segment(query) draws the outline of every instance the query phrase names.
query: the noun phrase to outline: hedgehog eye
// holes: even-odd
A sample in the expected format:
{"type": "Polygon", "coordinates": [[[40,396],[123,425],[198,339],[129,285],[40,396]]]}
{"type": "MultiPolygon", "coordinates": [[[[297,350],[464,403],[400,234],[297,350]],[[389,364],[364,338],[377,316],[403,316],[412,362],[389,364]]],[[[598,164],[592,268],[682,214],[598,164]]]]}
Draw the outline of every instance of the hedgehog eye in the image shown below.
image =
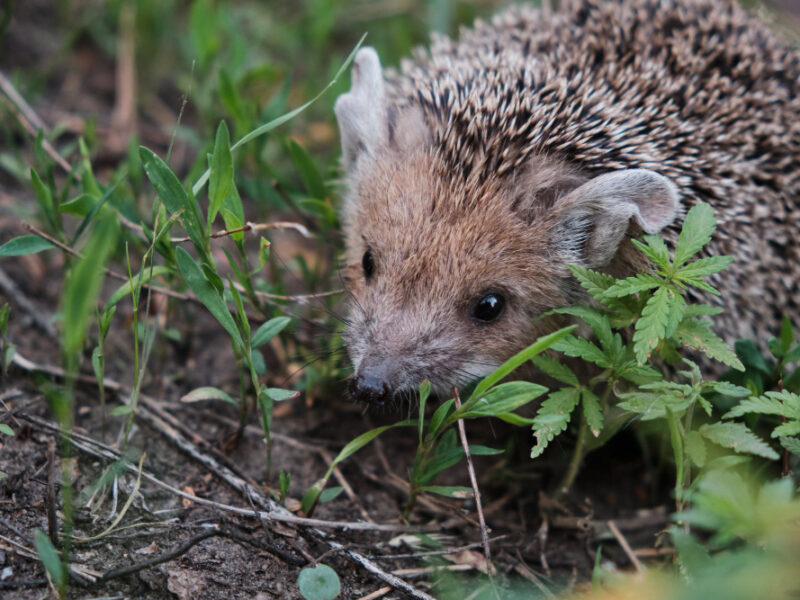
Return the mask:
{"type": "Polygon", "coordinates": [[[362,258],[362,266],[364,274],[366,279],[370,279],[374,272],[375,267],[374,260],[371,250],[367,249],[362,258]]]}
{"type": "Polygon", "coordinates": [[[500,293],[489,293],[480,298],[474,305],[472,309],[472,317],[477,321],[488,323],[492,322],[498,319],[504,310],[505,304],[505,299],[500,293]]]}

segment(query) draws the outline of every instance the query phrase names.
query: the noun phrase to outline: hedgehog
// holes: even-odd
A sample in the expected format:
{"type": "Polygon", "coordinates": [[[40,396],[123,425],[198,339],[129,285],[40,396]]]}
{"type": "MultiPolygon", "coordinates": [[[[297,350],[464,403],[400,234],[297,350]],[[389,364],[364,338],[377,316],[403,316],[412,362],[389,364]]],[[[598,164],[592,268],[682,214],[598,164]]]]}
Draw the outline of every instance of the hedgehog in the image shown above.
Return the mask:
{"type": "Polygon", "coordinates": [[[554,325],[541,315],[552,309],[588,300],[567,266],[574,263],[622,277],[642,268],[642,259],[629,240],[648,232],[675,241],[683,216],[696,202],[708,202],[716,212],[718,227],[706,253],[732,255],[736,261],[712,281],[722,290],[722,312],[714,326],[727,341],[746,337],[762,341],[784,313],[797,323],[800,309],[800,53],[759,20],[731,2],[715,0],[566,0],[557,11],[517,6],[461,32],[458,40],[434,35],[429,50],[419,49],[395,71],[384,73],[375,50],[360,48],[353,63],[351,89],[336,101],[346,185],[341,212],[345,241],[342,275],[351,301],[345,337],[354,371],[350,387],[357,398],[380,404],[429,380],[441,393],[485,375],[554,325]]]}

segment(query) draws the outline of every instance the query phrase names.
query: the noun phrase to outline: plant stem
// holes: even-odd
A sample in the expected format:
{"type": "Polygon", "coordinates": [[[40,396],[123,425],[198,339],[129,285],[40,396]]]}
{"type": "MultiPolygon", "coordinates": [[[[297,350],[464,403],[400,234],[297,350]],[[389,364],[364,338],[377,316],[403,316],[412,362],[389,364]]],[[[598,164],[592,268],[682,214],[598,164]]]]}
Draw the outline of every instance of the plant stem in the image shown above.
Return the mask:
{"type": "Polygon", "coordinates": [[[566,494],[571,488],[578,473],[584,454],[587,437],[588,428],[585,417],[582,413],[575,447],[566,473],[558,489],[560,494],[566,494]]]}

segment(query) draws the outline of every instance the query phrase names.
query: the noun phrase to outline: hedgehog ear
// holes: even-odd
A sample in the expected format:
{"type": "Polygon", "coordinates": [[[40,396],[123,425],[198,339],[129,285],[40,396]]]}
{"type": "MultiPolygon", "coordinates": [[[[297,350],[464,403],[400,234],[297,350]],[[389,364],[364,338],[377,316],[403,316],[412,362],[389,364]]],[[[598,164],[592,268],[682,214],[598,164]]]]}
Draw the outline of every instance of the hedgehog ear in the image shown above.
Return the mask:
{"type": "Polygon", "coordinates": [[[374,48],[364,47],[357,52],[353,63],[351,90],[337,99],[334,108],[339,124],[345,168],[350,171],[362,154],[374,155],[377,149],[385,143],[388,135],[388,125],[383,77],[379,58],[374,48]]]}
{"type": "Polygon", "coordinates": [[[632,218],[646,233],[656,234],[673,221],[677,214],[679,205],[679,195],[676,186],[663,176],[647,169],[631,169],[604,174],[588,181],[557,201],[554,209],[558,215],[559,223],[556,232],[556,239],[562,240],[570,254],[579,254],[581,263],[593,268],[605,266],[612,260],[629,227],[632,218]]]}

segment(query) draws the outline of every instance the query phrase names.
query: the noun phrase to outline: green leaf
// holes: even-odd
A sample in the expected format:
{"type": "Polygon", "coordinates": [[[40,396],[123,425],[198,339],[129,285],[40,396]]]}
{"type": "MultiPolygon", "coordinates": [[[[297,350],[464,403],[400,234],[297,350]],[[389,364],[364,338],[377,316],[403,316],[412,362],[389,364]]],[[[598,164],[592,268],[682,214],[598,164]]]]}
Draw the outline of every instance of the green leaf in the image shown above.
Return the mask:
{"type": "Polygon", "coordinates": [[[581,285],[593,298],[598,299],[602,296],[605,291],[614,284],[616,279],[612,276],[577,265],[570,264],[568,267],[573,275],[581,285]]]}
{"type": "MultiPolygon", "coordinates": [[[[244,226],[244,210],[240,196],[236,187],[234,186],[231,191],[225,199],[222,206],[221,213],[227,230],[231,230],[238,229],[244,226]]],[[[230,235],[236,243],[241,243],[244,238],[244,234],[241,230],[230,235]]]]}
{"type": "Polygon", "coordinates": [[[701,468],[705,465],[707,453],[706,450],[706,446],[702,436],[698,431],[690,431],[687,435],[686,442],[686,446],[688,454],[693,463],[699,468],[701,468]]]}
{"type": "Polygon", "coordinates": [[[800,439],[795,437],[784,437],[780,438],[780,442],[783,447],[791,453],[797,456],[800,456],[800,439]]]}
{"type": "Polygon", "coordinates": [[[713,382],[706,382],[703,386],[717,393],[728,397],[739,398],[743,398],[751,396],[752,392],[747,388],[724,381],[717,381],[713,382]]]}
{"type": "Polygon", "coordinates": [[[700,201],[688,211],[675,250],[673,267],[679,267],[708,243],[715,229],[716,224],[713,210],[709,204],[700,201]]]}
{"type": "MultiPolygon", "coordinates": [[[[285,114],[258,127],[241,138],[231,148],[232,152],[252,140],[265,134],[293,118],[311,105],[336,83],[350,64],[364,41],[366,34],[364,34],[348,56],[337,72],[332,80],[313,98],[299,107],[285,114]]],[[[196,196],[209,179],[210,173],[208,169],[197,181],[192,188],[196,196]]]]}
{"type": "Polygon", "coordinates": [[[4,423],[0,423],[0,434],[4,434],[13,437],[15,434],[12,428],[8,425],[4,423]]]}
{"type": "Polygon", "coordinates": [[[234,186],[234,174],[230,143],[230,137],[227,125],[224,120],[221,120],[216,133],[215,143],[213,153],[209,160],[209,204],[207,222],[209,229],[222,206],[224,201],[234,186]]]}
{"type": "Polygon", "coordinates": [[[779,392],[769,391],[762,396],[749,398],[742,401],[731,409],[723,418],[726,419],[738,417],[751,413],[766,415],[772,415],[784,417],[788,419],[800,419],[800,396],[787,391],[779,392]]]}
{"type": "Polygon", "coordinates": [[[360,435],[347,443],[332,462],[331,468],[339,464],[358,451],[384,432],[389,429],[400,426],[417,426],[416,421],[410,421],[406,420],[390,425],[383,426],[375,428],[360,435]]]}
{"type": "Polygon", "coordinates": [[[256,330],[251,339],[251,345],[254,349],[265,344],[275,337],[279,333],[291,322],[291,317],[280,316],[271,319],[265,322],[256,330]]]}
{"type": "Polygon", "coordinates": [[[269,387],[264,389],[265,393],[266,393],[276,402],[281,402],[299,397],[300,396],[300,392],[296,390],[288,390],[280,388],[273,388],[269,387]]]}
{"type": "Polygon", "coordinates": [[[61,560],[57,551],[48,536],[41,529],[36,529],[34,533],[34,545],[40,560],[56,586],[59,587],[63,584],[64,574],[62,568],[61,560]]]}
{"type": "Polygon", "coordinates": [[[133,410],[132,406],[125,404],[118,406],[111,410],[109,414],[113,416],[129,415],[133,410]]]}
{"type": "Polygon", "coordinates": [[[779,337],[780,344],[784,355],[788,353],[794,340],[794,332],[791,321],[787,315],[784,315],[782,321],[779,337]]]}
{"type": "Polygon", "coordinates": [[[315,567],[307,567],[301,570],[297,581],[300,592],[305,600],[333,600],[341,593],[341,586],[339,578],[336,572],[330,567],[324,564],[319,564],[315,567]]]}
{"type": "Polygon", "coordinates": [[[680,344],[705,352],[708,357],[719,361],[739,371],[745,371],[744,366],[737,356],[725,342],[710,330],[711,323],[704,319],[699,320],[684,320],[676,329],[674,336],[680,344]]]}
{"type": "Polygon", "coordinates": [[[579,382],[577,378],[570,368],[560,362],[556,359],[545,355],[540,355],[533,358],[532,361],[537,367],[547,375],[565,384],[573,386],[578,386],[579,382]]]}
{"type": "Polygon", "coordinates": [[[573,325],[559,330],[551,334],[541,337],[532,344],[509,359],[479,383],[471,395],[469,400],[463,404],[464,407],[470,403],[476,401],[487,390],[496,383],[501,380],[514,370],[521,365],[555,344],[569,334],[577,326],[573,325]]]}
{"type": "Polygon", "coordinates": [[[743,424],[739,423],[720,423],[704,424],[699,430],[703,437],[716,444],[733,450],[738,453],[744,453],[751,454],[774,460],[778,459],[779,455],[765,442],[758,437],[743,424]]]}
{"type": "Polygon", "coordinates": [[[192,241],[198,249],[204,248],[206,234],[200,217],[195,199],[189,196],[175,174],[163,160],[148,148],[142,146],[139,151],[144,170],[162,202],[170,214],[181,213],[180,220],[192,241]]]}
{"type": "Polygon", "coordinates": [[[470,498],[474,496],[472,488],[463,486],[422,486],[419,490],[426,492],[433,493],[447,497],[462,499],[470,498]]]}
{"type": "MultiPolygon", "coordinates": [[[[106,310],[115,305],[124,298],[131,296],[132,284],[135,289],[139,284],[139,280],[138,276],[134,275],[133,282],[129,281],[123,284],[113,293],[104,306],[106,310]]],[[[151,268],[146,268],[142,274],[141,283],[143,285],[150,282],[154,278],[171,273],[172,271],[169,267],[159,265],[151,268]]]]}
{"type": "Polygon", "coordinates": [[[675,292],[662,286],[652,296],[644,307],[640,318],[636,324],[633,338],[635,354],[639,363],[644,364],[652,351],[664,337],[667,327],[667,323],[670,315],[671,297],[675,292]]]}
{"type": "Polygon", "coordinates": [[[344,488],[340,486],[333,486],[335,487],[328,488],[321,492],[319,496],[319,502],[322,503],[328,502],[333,500],[341,494],[344,490],[344,488]]]}
{"type": "Polygon", "coordinates": [[[574,305],[553,310],[552,312],[558,314],[566,314],[580,318],[590,326],[593,332],[598,339],[602,348],[607,352],[613,345],[613,335],[608,317],[598,309],[588,306],[574,305]]]}
{"type": "Polygon", "coordinates": [[[453,422],[459,419],[465,419],[494,416],[499,414],[512,412],[523,405],[527,404],[547,391],[546,387],[526,381],[512,381],[495,386],[479,397],[468,405],[465,404],[450,415],[449,421],[453,422]]]}
{"type": "Polygon", "coordinates": [[[237,401],[224,391],[214,387],[199,387],[184,395],[180,400],[182,402],[193,402],[209,400],[221,400],[234,405],[238,405],[237,401]]]}
{"type": "Polygon", "coordinates": [[[603,428],[603,414],[599,399],[591,390],[584,388],[581,393],[583,410],[587,425],[594,436],[598,437],[603,428]]]}
{"type": "Polygon", "coordinates": [[[75,215],[73,216],[85,217],[97,203],[99,197],[93,194],[84,193],[69,201],[61,204],[59,207],[60,212],[75,215]]]}
{"type": "Polygon", "coordinates": [[[771,435],[772,438],[784,438],[800,434],[800,421],[792,420],[781,424],[774,429],[771,435]]]}
{"type": "Polygon", "coordinates": [[[61,300],[62,320],[63,326],[62,331],[63,349],[66,356],[75,357],[81,351],[89,324],[89,317],[95,314],[96,304],[102,282],[105,276],[104,269],[112,252],[116,246],[118,227],[115,216],[110,214],[97,219],[88,242],[83,252],[84,256],[80,259],[67,276],[61,300]]]}
{"type": "Polygon", "coordinates": [[[664,338],[668,338],[672,336],[677,327],[683,319],[687,305],[681,293],[671,293],[669,296],[669,309],[664,338]]]}
{"type": "Polygon", "coordinates": [[[418,440],[420,444],[422,444],[424,427],[424,418],[427,400],[430,394],[431,388],[431,384],[429,380],[425,379],[419,386],[418,436],[418,440]]]}
{"type": "Polygon", "coordinates": [[[554,437],[565,430],[569,422],[572,412],[580,400],[580,390],[573,388],[564,388],[552,392],[540,407],[534,420],[533,429],[536,442],[531,451],[531,459],[540,456],[554,437]]]}
{"type": "Polygon", "coordinates": [[[741,358],[741,362],[748,366],[760,371],[765,374],[769,374],[771,369],[763,355],[753,340],[745,339],[740,339],[735,342],[734,347],[737,356],[741,358]]]}
{"type": "Polygon", "coordinates": [[[327,192],[323,177],[312,159],[305,149],[292,139],[288,139],[289,152],[293,162],[303,181],[305,187],[309,194],[315,198],[322,199],[327,196],[327,192]]]}
{"type": "Polygon", "coordinates": [[[634,276],[618,280],[603,293],[600,299],[613,298],[628,296],[662,286],[665,283],[664,280],[652,275],[644,274],[641,273],[634,276]]]}
{"type": "Polygon", "coordinates": [[[596,364],[602,368],[609,368],[611,364],[606,355],[593,343],[583,338],[568,335],[557,343],[553,345],[554,349],[568,356],[582,359],[596,364]]]}
{"type": "Polygon", "coordinates": [[[187,251],[179,246],[176,250],[178,266],[187,284],[198,298],[221,324],[238,347],[243,347],[241,336],[232,316],[223,300],[216,290],[206,278],[201,269],[187,251]]]}
{"type": "Polygon", "coordinates": [[[3,244],[0,248],[0,257],[21,256],[41,252],[55,247],[52,243],[36,235],[30,234],[16,237],[3,244]]]}
{"type": "Polygon", "coordinates": [[[646,235],[642,237],[646,243],[642,243],[634,239],[631,240],[633,244],[651,260],[656,266],[665,271],[669,268],[670,262],[668,249],[663,239],[656,235],[646,235]]]}
{"type": "Polygon", "coordinates": [[[713,571],[709,570],[713,567],[713,562],[706,548],[700,543],[689,533],[678,527],[673,527],[669,529],[672,538],[677,557],[678,564],[682,573],[689,583],[691,583],[713,571]]]}
{"type": "Polygon", "coordinates": [[[430,421],[429,428],[429,434],[435,436],[448,414],[455,401],[454,399],[449,399],[441,404],[434,413],[430,421]]]}
{"type": "Polygon", "coordinates": [[[682,267],[676,272],[675,277],[680,280],[693,278],[697,278],[713,274],[723,270],[729,266],[734,258],[730,256],[711,256],[694,261],[682,267]]]}

